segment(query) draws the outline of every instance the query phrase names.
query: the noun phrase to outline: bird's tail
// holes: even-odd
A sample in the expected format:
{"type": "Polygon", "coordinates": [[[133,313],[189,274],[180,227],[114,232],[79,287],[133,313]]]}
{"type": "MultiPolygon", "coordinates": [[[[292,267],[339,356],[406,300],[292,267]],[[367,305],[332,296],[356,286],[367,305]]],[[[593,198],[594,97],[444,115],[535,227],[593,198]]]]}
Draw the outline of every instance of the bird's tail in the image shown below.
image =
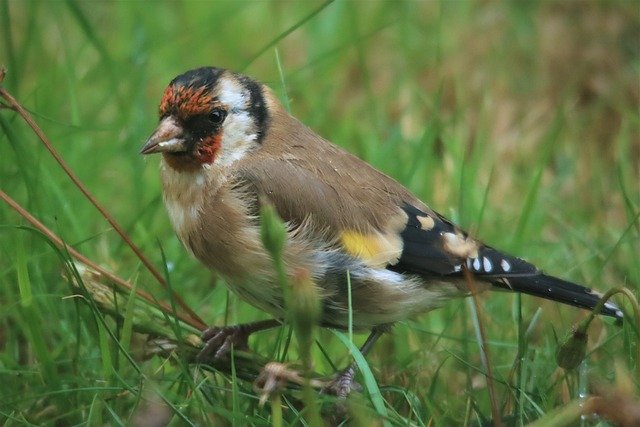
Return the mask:
{"type": "MultiPolygon", "coordinates": [[[[599,301],[601,295],[583,286],[541,273],[534,275],[512,276],[494,282],[494,285],[501,288],[536,296],[570,305],[587,309],[593,309],[599,301]]],[[[623,313],[614,303],[606,302],[600,313],[602,314],[613,317],[619,320],[623,319],[623,313]]]]}

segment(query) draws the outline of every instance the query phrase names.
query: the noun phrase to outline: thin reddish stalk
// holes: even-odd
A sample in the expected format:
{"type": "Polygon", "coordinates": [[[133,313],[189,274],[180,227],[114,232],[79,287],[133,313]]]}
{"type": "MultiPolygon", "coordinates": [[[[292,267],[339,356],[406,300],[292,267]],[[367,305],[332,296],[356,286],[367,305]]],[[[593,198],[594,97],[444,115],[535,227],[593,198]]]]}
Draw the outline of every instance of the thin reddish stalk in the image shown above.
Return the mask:
{"type": "MultiPolygon", "coordinates": [[[[83,255],[63,241],[62,239],[40,222],[8,195],[4,191],[0,190],[0,198],[48,238],[59,248],[63,250],[67,250],[75,259],[85,264],[94,270],[100,273],[119,287],[131,291],[133,285],[101,267],[83,255]]],[[[151,304],[156,305],[167,313],[172,313],[173,311],[169,305],[165,302],[157,301],[148,293],[137,288],[137,294],[151,304]]],[[[193,327],[202,330],[207,326],[202,323],[198,322],[194,319],[181,313],[177,313],[178,318],[193,327]]]]}
{"type": "MultiPolygon", "coordinates": [[[[13,96],[0,85],[0,95],[9,103],[9,107],[15,110],[31,128],[49,152],[72,181],[82,193],[100,213],[133,251],[136,255],[161,285],[170,292],[175,300],[181,308],[199,324],[205,325],[201,318],[185,303],[183,299],[169,288],[166,280],[128,236],[122,228],[109,213],[97,200],[89,191],[69,167],[52,145],[44,133],[31,116],[13,96]]],[[[4,68],[0,72],[0,84],[5,74],[4,68]]]]}
{"type": "Polygon", "coordinates": [[[493,376],[486,336],[483,323],[480,317],[480,308],[477,296],[478,293],[472,273],[467,269],[463,267],[464,277],[468,285],[476,311],[482,350],[486,364],[487,384],[491,405],[491,409],[494,426],[499,427],[503,426],[497,398],[493,380],[493,376]]]}

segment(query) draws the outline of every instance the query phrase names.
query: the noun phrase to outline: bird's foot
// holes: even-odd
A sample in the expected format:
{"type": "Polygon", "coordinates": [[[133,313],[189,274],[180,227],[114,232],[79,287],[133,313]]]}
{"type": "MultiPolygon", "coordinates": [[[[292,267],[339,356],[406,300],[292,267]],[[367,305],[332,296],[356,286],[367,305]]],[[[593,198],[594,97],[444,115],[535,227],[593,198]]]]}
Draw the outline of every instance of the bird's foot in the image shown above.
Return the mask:
{"type": "Polygon", "coordinates": [[[196,358],[199,363],[215,362],[228,358],[232,348],[237,349],[244,349],[248,348],[248,338],[251,332],[247,331],[244,325],[235,325],[231,326],[221,327],[212,326],[203,331],[202,340],[206,343],[196,358]]]}
{"type": "Polygon", "coordinates": [[[339,373],[323,388],[323,392],[333,395],[340,399],[345,399],[353,391],[361,391],[362,387],[355,380],[355,375],[357,370],[354,363],[347,368],[339,373]]]}
{"type": "Polygon", "coordinates": [[[202,339],[205,344],[196,359],[200,363],[214,363],[229,358],[232,349],[248,349],[248,339],[251,334],[258,331],[271,328],[280,325],[279,321],[273,319],[264,321],[221,327],[213,326],[204,330],[202,334],[202,339]]]}

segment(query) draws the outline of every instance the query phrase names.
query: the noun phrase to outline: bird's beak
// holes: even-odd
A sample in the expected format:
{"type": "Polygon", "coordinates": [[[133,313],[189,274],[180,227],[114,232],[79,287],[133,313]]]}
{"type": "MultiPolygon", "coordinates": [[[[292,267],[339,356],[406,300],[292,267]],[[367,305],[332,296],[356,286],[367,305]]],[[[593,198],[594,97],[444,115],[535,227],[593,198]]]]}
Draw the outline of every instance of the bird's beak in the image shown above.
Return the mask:
{"type": "Polygon", "coordinates": [[[179,125],[174,117],[168,116],[161,120],[161,121],[153,133],[140,150],[140,154],[144,155],[148,154],[170,152],[182,152],[186,151],[186,146],[182,127],[179,125]]]}

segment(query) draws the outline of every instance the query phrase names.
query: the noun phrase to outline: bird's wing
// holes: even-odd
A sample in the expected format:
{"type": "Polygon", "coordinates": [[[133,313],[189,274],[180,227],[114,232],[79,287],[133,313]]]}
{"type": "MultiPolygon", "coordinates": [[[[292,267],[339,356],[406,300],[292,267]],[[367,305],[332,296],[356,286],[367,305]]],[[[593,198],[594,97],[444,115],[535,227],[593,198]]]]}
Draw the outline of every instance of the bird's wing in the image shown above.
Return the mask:
{"type": "Polygon", "coordinates": [[[310,224],[325,238],[341,244],[346,251],[378,266],[426,275],[459,275],[463,265],[467,265],[475,274],[493,276],[508,276],[539,273],[534,266],[521,260],[501,254],[471,238],[442,216],[430,209],[399,183],[363,161],[320,137],[284,111],[276,110],[270,132],[259,150],[239,162],[235,174],[248,183],[260,194],[269,198],[283,219],[294,224],[310,224]]]}
{"type": "MultiPolygon", "coordinates": [[[[424,277],[461,278],[465,268],[472,272],[476,278],[502,288],[526,293],[585,308],[594,308],[599,296],[582,286],[546,275],[532,264],[483,244],[428,207],[397,182],[356,157],[322,139],[292,118],[288,117],[292,122],[271,134],[259,155],[247,156],[247,160],[239,163],[236,173],[260,194],[268,197],[284,220],[294,224],[305,225],[311,230],[316,230],[318,238],[338,244],[348,253],[373,266],[424,277]]],[[[603,313],[618,317],[620,312],[613,304],[604,308],[603,313]]]]}
{"type": "Polygon", "coordinates": [[[294,148],[284,156],[253,156],[252,161],[239,171],[242,179],[250,184],[258,194],[264,195],[272,202],[283,219],[295,225],[312,225],[321,238],[340,244],[345,251],[373,265],[423,275],[461,275],[463,265],[480,277],[499,278],[540,273],[534,266],[520,259],[503,254],[473,239],[442,216],[427,208],[398,183],[356,158],[342,151],[323,149],[323,162],[310,162],[294,148]]]}
{"type": "MultiPolygon", "coordinates": [[[[535,266],[519,258],[512,256],[472,239],[439,214],[437,221],[424,220],[431,217],[416,207],[405,205],[404,209],[408,216],[407,224],[401,233],[403,248],[398,264],[387,267],[396,271],[417,273],[424,276],[438,274],[450,277],[462,275],[462,269],[467,268],[476,278],[490,283],[499,288],[528,294],[587,309],[595,308],[601,295],[586,287],[545,274],[535,266]],[[451,260],[452,252],[457,256],[451,260]]],[[[614,303],[605,303],[601,313],[620,319],[624,316],[614,303]]]]}
{"type": "Polygon", "coordinates": [[[383,267],[424,275],[460,275],[464,264],[478,274],[493,275],[501,273],[520,274],[537,271],[532,265],[511,257],[498,257],[497,252],[480,244],[440,215],[430,209],[396,181],[357,158],[319,137],[296,122],[282,129],[298,129],[295,135],[270,135],[266,144],[260,150],[239,163],[235,174],[272,202],[283,219],[295,225],[305,225],[327,241],[341,245],[345,251],[373,266],[383,267]],[[503,266],[511,271],[500,270],[503,266]]]}

